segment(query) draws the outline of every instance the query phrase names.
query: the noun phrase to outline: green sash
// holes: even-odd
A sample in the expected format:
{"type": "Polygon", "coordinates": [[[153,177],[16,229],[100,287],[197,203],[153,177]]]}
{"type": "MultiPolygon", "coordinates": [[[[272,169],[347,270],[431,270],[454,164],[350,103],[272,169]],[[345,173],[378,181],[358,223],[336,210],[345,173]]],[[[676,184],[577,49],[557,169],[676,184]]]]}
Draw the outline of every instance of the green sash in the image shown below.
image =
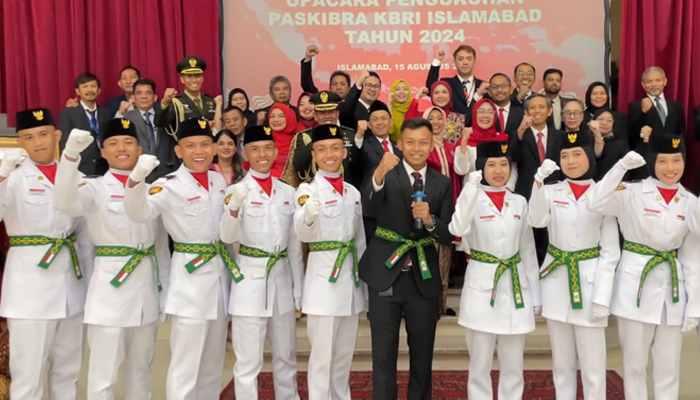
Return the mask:
{"type": "Polygon", "coordinates": [[[51,244],[51,246],[46,253],[42,256],[41,260],[38,264],[39,268],[48,269],[56,256],[64,246],[67,246],[70,252],[73,268],[77,279],[80,280],[83,278],[74,244],[77,238],[72,234],[65,238],[51,238],[43,236],[13,236],[9,237],[10,246],[17,246],[21,247],[28,246],[39,246],[51,244]]]}
{"type": "Polygon", "coordinates": [[[581,279],[580,279],[579,262],[598,258],[600,254],[600,247],[568,252],[549,244],[547,251],[554,259],[547,267],[540,271],[540,280],[543,279],[561,265],[567,265],[570,298],[572,309],[582,309],[583,305],[581,289],[580,285],[581,279]]]}

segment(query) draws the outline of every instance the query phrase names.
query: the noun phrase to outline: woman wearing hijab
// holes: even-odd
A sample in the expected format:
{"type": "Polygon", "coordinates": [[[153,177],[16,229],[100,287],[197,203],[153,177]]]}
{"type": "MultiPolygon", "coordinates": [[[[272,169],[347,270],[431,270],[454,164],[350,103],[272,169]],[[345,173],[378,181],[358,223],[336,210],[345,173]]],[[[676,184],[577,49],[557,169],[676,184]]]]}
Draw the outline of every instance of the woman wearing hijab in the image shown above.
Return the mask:
{"type": "Polygon", "coordinates": [[[229,105],[233,105],[238,107],[244,111],[247,122],[247,126],[251,126],[256,125],[257,119],[254,113],[250,109],[250,105],[248,96],[246,92],[241,88],[233,88],[229,93],[228,97],[229,105]]]}
{"type": "Polygon", "coordinates": [[[299,123],[304,126],[304,129],[307,129],[315,127],[318,124],[314,118],[314,105],[310,101],[312,94],[307,92],[303,92],[300,96],[297,102],[297,108],[299,111],[299,123]]]}
{"type": "MultiPolygon", "coordinates": [[[[606,85],[602,82],[594,82],[589,85],[585,95],[585,102],[586,106],[584,114],[583,127],[590,121],[596,119],[592,116],[598,111],[602,109],[608,109],[610,104],[610,96],[606,85]]],[[[613,132],[616,138],[627,141],[627,133],[626,118],[623,113],[616,111],[611,111],[615,122],[613,128],[613,132]]]]}
{"type": "Polygon", "coordinates": [[[390,128],[390,139],[395,142],[399,141],[401,137],[401,126],[403,123],[406,114],[413,101],[411,88],[407,81],[400,79],[393,83],[387,97],[387,103],[390,108],[390,113],[392,117],[392,124],[390,128]]]}
{"type": "Polygon", "coordinates": [[[267,123],[274,136],[275,147],[278,149],[278,155],[273,164],[271,172],[272,176],[276,178],[280,177],[284,169],[285,164],[289,155],[291,143],[296,133],[305,129],[304,125],[297,121],[296,113],[289,107],[280,103],[276,103],[271,107],[267,116],[267,123]]]}
{"type": "MultiPolygon", "coordinates": [[[[457,151],[454,144],[447,142],[443,139],[447,126],[447,118],[443,109],[433,105],[424,112],[423,117],[429,120],[433,128],[433,149],[430,154],[427,161],[428,166],[444,175],[452,180],[453,192],[453,205],[455,204],[461,190],[461,182],[463,178],[458,174],[457,170],[468,170],[468,165],[461,166],[461,168],[455,168],[455,151],[457,151]]],[[[455,316],[455,310],[447,309],[446,302],[446,296],[449,283],[453,246],[438,245],[440,271],[442,280],[443,289],[443,293],[441,301],[441,312],[446,315],[455,316]]]]}
{"type": "Polygon", "coordinates": [[[603,148],[602,152],[596,161],[596,172],[594,176],[594,181],[599,182],[613,166],[629,152],[628,142],[614,135],[614,124],[615,126],[614,112],[606,108],[600,108],[593,116],[593,121],[597,121],[599,127],[599,131],[603,140],[603,148]]]}
{"type": "Polygon", "coordinates": [[[422,113],[418,111],[418,105],[421,98],[430,93],[431,100],[434,106],[440,107],[445,112],[446,118],[446,130],[443,137],[447,143],[456,144],[462,136],[462,132],[465,125],[466,116],[459,113],[453,112],[452,96],[452,92],[449,84],[443,81],[437,81],[432,86],[429,92],[425,87],[417,94],[409,109],[406,114],[407,119],[417,117],[421,117],[422,113]]]}

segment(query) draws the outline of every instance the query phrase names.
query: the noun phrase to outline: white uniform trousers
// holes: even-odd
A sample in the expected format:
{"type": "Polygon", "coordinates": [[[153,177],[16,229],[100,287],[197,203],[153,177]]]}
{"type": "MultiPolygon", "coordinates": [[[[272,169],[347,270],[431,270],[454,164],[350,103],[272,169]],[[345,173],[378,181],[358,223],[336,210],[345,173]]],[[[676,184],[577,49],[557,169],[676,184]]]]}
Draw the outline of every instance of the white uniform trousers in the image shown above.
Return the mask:
{"type": "Polygon", "coordinates": [[[359,314],[348,316],[325,316],[307,315],[307,328],[311,349],[308,366],[308,378],[309,400],[351,400],[349,381],[351,366],[353,358],[357,335],[359,320],[359,314]]]}
{"type": "Polygon", "coordinates": [[[275,399],[280,400],[299,400],[297,388],[296,331],[296,322],[295,313],[290,311],[280,316],[278,307],[275,306],[272,317],[254,317],[232,316],[232,341],[236,359],[233,370],[235,393],[235,399],[258,399],[258,377],[264,362],[263,354],[266,336],[271,344],[275,399]]]}
{"type": "Polygon", "coordinates": [[[553,377],[557,400],[577,400],[577,354],[580,365],[585,399],[602,400],[606,399],[606,351],[605,328],[599,327],[585,327],[548,319],[547,322],[552,350],[553,366],[553,377]]]}
{"type": "Polygon", "coordinates": [[[219,312],[216,320],[195,319],[177,316],[172,316],[170,344],[171,350],[171,361],[168,369],[166,381],[166,396],[168,400],[207,400],[216,399],[220,397],[223,368],[225,363],[228,323],[228,318],[224,311],[223,304],[218,304],[219,312]]]}
{"type": "Polygon", "coordinates": [[[84,335],[83,314],[78,314],[64,319],[46,320],[8,319],[10,362],[10,370],[12,381],[10,388],[10,395],[11,399],[32,400],[41,400],[44,392],[44,374],[46,370],[46,362],[50,361],[51,367],[48,373],[48,398],[52,400],[75,400],[77,389],[76,385],[80,373],[84,346],[83,339],[84,335]]]}
{"type": "Polygon", "coordinates": [[[155,322],[147,325],[134,327],[114,327],[88,324],[87,335],[90,352],[88,372],[87,395],[87,400],[114,400],[120,365],[124,362],[125,399],[146,400],[151,399],[151,366],[154,355],[154,350],[158,327],[159,323],[155,322]]]}
{"type": "Polygon", "coordinates": [[[666,313],[664,309],[661,325],[649,324],[618,317],[619,338],[623,355],[624,389],[626,399],[647,399],[647,369],[650,349],[652,354],[654,395],[655,400],[677,400],[679,395],[679,382],[683,336],[680,326],[667,326],[666,321],[666,313]]]}
{"type": "Polygon", "coordinates": [[[469,365],[469,373],[467,387],[468,393],[467,397],[471,400],[493,400],[491,374],[494,350],[497,346],[497,353],[499,365],[499,377],[498,400],[521,400],[524,388],[523,367],[523,362],[526,335],[498,335],[470,329],[466,329],[466,340],[470,358],[469,365]]]}

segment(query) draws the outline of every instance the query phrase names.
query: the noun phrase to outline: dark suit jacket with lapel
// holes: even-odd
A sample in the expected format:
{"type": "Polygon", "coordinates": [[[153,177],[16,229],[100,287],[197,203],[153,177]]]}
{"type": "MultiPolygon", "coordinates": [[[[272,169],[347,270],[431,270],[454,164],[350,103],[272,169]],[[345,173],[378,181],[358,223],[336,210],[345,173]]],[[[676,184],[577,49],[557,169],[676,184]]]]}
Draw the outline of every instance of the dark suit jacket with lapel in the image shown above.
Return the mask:
{"type": "MultiPolygon", "coordinates": [[[[516,133],[510,136],[510,143],[512,160],[517,163],[518,175],[515,188],[515,192],[523,196],[529,200],[534,182],[534,176],[541,165],[537,148],[536,137],[532,127],[525,132],[521,141],[516,133]]],[[[560,164],[560,153],[565,134],[563,131],[553,129],[549,127],[547,132],[546,157],[560,164]]],[[[561,180],[561,171],[557,171],[545,180],[545,184],[561,180]]]]}
{"type": "MultiPolygon", "coordinates": [[[[554,111],[552,111],[552,113],[548,118],[548,125],[550,129],[553,128],[559,130],[565,129],[564,128],[564,117],[560,115],[560,122],[561,120],[560,126],[555,126],[554,115],[554,111]]],[[[572,100],[571,99],[560,96],[558,96],[560,100],[561,106],[561,108],[562,112],[564,108],[568,101],[572,100]]]]}
{"type": "Polygon", "coordinates": [[[655,105],[646,113],[643,112],[641,106],[641,100],[630,103],[628,107],[628,136],[630,148],[638,152],[643,155],[646,151],[646,147],[640,137],[640,133],[643,127],[647,126],[651,127],[652,132],[663,132],[684,137],[686,124],[683,106],[678,102],[665,98],[668,110],[667,120],[665,124],[662,123],[655,105]],[[641,143],[641,147],[638,148],[641,143]]]}
{"type": "MultiPolygon", "coordinates": [[[[524,109],[521,107],[515,106],[511,103],[507,119],[506,120],[505,133],[510,137],[517,136],[517,130],[521,123],[524,113],[524,109]]],[[[498,107],[497,105],[496,114],[496,129],[501,133],[500,121],[498,117],[498,107]]]]}
{"type": "MultiPolygon", "coordinates": [[[[62,133],[61,139],[59,143],[59,150],[62,152],[72,129],[79,129],[89,131],[95,136],[99,137],[99,133],[94,131],[91,126],[85,109],[80,104],[76,107],[70,107],[63,109],[60,115],[59,127],[62,133]]],[[[88,148],[81,153],[81,158],[79,166],[79,170],[84,174],[89,176],[96,175],[102,175],[107,172],[108,168],[107,162],[101,155],[98,145],[98,140],[95,140],[88,148]]],[[[97,120],[100,127],[107,123],[113,117],[105,107],[97,106],[97,120]]]]}
{"type": "MultiPolygon", "coordinates": [[[[436,227],[431,233],[424,229],[415,229],[411,206],[412,200],[412,185],[402,162],[386,175],[383,188],[376,192],[371,181],[363,190],[363,212],[368,215],[377,215],[377,225],[395,232],[406,239],[417,240],[429,236],[441,244],[449,245],[454,238],[449,232],[448,227],[453,212],[452,185],[451,180],[431,168],[427,168],[425,180],[425,201],[429,203],[431,213],[436,219],[436,227]]],[[[438,253],[434,245],[426,246],[425,251],[432,278],[424,281],[421,277],[416,249],[412,249],[401,257],[391,270],[385,266],[385,262],[401,244],[374,237],[370,242],[360,261],[359,269],[360,277],[372,289],[381,292],[392,286],[401,271],[407,256],[411,257],[413,265],[411,272],[414,276],[419,291],[425,298],[437,298],[443,293],[439,267],[438,253]]]]}
{"type": "MultiPolygon", "coordinates": [[[[472,121],[472,105],[476,102],[472,100],[468,104],[460,78],[456,75],[449,78],[442,78],[441,80],[449,84],[452,92],[452,99],[453,111],[465,115],[465,127],[471,127],[472,121]]],[[[426,83],[426,88],[431,88],[433,84],[439,80],[440,66],[431,66],[426,83]]],[[[474,94],[479,87],[483,82],[483,81],[475,77],[474,78],[474,94]]]]}
{"type": "MultiPolygon", "coordinates": [[[[363,164],[363,176],[362,189],[366,186],[370,178],[384,156],[385,152],[380,140],[370,131],[365,134],[362,148],[359,150],[364,153],[363,164]]],[[[395,142],[390,140],[393,151],[401,160],[402,154],[395,142]]]]}
{"type": "MultiPolygon", "coordinates": [[[[162,128],[156,128],[157,142],[157,148],[155,154],[160,162],[157,168],[147,177],[146,182],[151,183],[160,177],[164,176],[173,172],[178,168],[181,162],[175,153],[174,149],[177,144],[176,140],[162,128]]],[[[126,113],[124,117],[132,122],[136,128],[139,142],[144,154],[147,154],[149,149],[147,136],[148,132],[146,125],[139,110],[135,109],[126,113]]],[[[156,103],[153,108],[156,110],[160,108],[160,103],[156,103]]]]}

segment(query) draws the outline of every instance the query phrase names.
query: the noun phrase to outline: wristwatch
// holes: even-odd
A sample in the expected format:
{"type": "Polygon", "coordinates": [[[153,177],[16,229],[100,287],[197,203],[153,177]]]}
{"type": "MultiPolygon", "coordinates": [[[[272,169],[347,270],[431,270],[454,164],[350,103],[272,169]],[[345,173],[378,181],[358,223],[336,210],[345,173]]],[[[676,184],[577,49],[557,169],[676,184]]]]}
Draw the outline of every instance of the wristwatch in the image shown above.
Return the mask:
{"type": "Polygon", "coordinates": [[[433,221],[433,224],[431,225],[424,225],[425,229],[430,232],[434,230],[436,225],[436,222],[437,220],[435,216],[431,214],[431,217],[433,221]]]}

